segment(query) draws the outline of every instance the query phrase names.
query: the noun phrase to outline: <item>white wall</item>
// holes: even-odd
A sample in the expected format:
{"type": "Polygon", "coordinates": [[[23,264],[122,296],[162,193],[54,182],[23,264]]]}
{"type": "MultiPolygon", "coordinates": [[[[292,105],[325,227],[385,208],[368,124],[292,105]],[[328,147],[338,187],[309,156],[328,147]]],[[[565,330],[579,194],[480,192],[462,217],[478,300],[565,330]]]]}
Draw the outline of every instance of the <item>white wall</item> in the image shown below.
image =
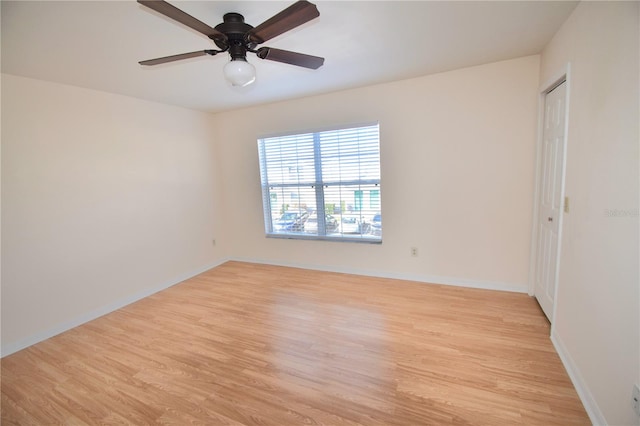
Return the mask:
{"type": "Polygon", "coordinates": [[[434,281],[504,288],[526,291],[530,240],[539,57],[532,56],[419,78],[223,113],[215,115],[217,138],[220,142],[225,197],[231,226],[225,242],[230,257],[276,263],[434,281]],[[379,120],[381,132],[382,211],[384,227],[382,245],[272,239],[265,238],[256,139],[262,135],[288,131],[311,130],[321,127],[379,120]],[[418,248],[419,257],[410,257],[411,246],[418,248]]]}
{"type": "Polygon", "coordinates": [[[632,384],[640,382],[639,321],[639,185],[639,107],[639,2],[581,2],[541,55],[541,82],[547,82],[564,69],[569,61],[571,65],[566,183],[566,195],[570,197],[570,212],[564,216],[560,275],[553,338],[595,423],[618,425],[640,423],[631,406],[632,384]],[[609,217],[606,211],[617,211],[618,217],[609,217]]]}
{"type": "Polygon", "coordinates": [[[9,353],[211,267],[223,258],[210,241],[224,224],[221,215],[211,115],[115,95],[8,75],[2,75],[2,338],[3,354],[9,353]]]}

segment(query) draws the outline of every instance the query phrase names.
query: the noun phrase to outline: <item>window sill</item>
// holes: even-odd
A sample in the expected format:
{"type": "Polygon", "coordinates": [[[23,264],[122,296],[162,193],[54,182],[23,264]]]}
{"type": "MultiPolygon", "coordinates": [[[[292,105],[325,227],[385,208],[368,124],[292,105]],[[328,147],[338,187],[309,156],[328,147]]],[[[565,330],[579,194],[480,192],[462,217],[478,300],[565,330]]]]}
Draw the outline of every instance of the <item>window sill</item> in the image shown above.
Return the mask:
{"type": "Polygon", "coordinates": [[[382,244],[382,238],[375,236],[322,236],[299,233],[269,233],[264,235],[268,238],[283,239],[312,240],[319,241],[344,242],[360,243],[371,244],[382,244]]]}

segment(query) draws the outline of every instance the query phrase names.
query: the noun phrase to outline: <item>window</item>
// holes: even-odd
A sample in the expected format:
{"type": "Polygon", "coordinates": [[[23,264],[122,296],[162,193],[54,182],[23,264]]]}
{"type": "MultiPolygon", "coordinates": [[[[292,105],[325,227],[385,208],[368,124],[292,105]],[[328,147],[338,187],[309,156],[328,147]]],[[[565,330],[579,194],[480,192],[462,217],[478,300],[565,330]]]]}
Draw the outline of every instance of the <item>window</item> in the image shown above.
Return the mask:
{"type": "Polygon", "coordinates": [[[266,234],[271,237],[324,239],[348,241],[381,242],[382,238],[381,220],[379,126],[375,124],[354,128],[347,128],[310,133],[278,136],[259,139],[258,143],[266,234]]]}
{"type": "Polygon", "coordinates": [[[370,208],[373,210],[379,210],[380,208],[380,191],[378,190],[371,190],[370,193],[370,208]]]}

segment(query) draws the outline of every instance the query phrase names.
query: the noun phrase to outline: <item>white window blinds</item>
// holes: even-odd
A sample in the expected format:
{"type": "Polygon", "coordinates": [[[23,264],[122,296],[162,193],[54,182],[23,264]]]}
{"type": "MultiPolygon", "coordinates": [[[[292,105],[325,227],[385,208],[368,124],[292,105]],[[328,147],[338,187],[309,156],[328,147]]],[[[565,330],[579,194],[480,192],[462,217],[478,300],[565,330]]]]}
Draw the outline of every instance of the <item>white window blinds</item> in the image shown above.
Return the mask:
{"type": "Polygon", "coordinates": [[[369,242],[380,242],[382,238],[381,217],[379,126],[375,124],[362,127],[331,130],[312,133],[271,137],[258,140],[266,235],[271,237],[333,239],[369,242]]]}

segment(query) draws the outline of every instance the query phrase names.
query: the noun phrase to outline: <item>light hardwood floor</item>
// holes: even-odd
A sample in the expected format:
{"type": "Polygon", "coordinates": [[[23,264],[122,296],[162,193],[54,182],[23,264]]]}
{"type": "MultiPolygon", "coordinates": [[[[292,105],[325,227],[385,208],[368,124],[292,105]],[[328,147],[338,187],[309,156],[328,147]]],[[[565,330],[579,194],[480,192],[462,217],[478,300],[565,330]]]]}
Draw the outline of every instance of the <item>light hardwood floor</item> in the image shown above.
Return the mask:
{"type": "Polygon", "coordinates": [[[2,359],[2,424],[235,424],[283,425],[314,424],[336,425],[375,424],[403,425],[454,424],[501,425],[534,424],[589,424],[588,417],[549,339],[549,326],[534,299],[522,294],[471,289],[235,262],[230,262],[162,292],[2,359]]]}

